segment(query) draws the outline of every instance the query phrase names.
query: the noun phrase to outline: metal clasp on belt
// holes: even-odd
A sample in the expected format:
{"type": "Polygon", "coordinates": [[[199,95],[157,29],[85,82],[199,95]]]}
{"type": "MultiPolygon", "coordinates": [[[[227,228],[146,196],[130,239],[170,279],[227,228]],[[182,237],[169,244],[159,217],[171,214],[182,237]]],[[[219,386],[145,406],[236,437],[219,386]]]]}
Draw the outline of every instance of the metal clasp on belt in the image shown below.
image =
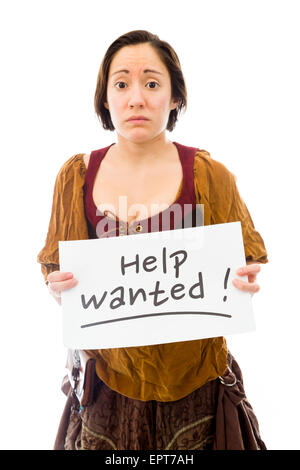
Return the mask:
{"type": "Polygon", "coordinates": [[[232,374],[234,378],[234,381],[231,383],[229,383],[225,382],[224,378],[221,376],[219,376],[220,382],[224,385],[230,387],[234,386],[237,382],[237,379],[235,375],[232,371],[228,365],[227,368],[229,370],[229,374],[228,375],[232,374]]]}

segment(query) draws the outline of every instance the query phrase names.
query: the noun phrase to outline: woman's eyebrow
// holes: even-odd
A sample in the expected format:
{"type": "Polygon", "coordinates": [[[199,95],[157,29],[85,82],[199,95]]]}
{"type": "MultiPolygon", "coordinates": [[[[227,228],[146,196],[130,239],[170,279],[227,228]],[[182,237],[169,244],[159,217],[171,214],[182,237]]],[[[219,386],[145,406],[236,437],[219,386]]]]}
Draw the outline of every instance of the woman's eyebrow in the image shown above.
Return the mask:
{"type": "MultiPolygon", "coordinates": [[[[152,69],[146,69],[142,72],[145,73],[154,73],[162,75],[164,74],[160,72],[152,69]]],[[[129,74],[130,72],[129,70],[123,69],[124,70],[120,70],[113,73],[112,73],[111,77],[112,76],[119,73],[125,73],[129,74]]]]}

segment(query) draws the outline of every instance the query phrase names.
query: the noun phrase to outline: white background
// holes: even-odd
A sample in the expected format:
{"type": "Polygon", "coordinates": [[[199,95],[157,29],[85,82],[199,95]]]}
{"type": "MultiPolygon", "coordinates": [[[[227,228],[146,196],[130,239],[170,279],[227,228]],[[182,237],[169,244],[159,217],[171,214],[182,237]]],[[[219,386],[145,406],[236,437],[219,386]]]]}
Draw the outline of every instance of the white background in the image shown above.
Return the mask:
{"type": "Polygon", "coordinates": [[[55,177],[63,163],[75,153],[89,152],[117,141],[115,133],[103,130],[93,110],[93,99],[98,69],[106,49],[120,35],[135,29],[147,29],[172,45],[179,56],[188,89],[188,110],[180,118],[174,131],[167,134],[170,140],[208,150],[213,158],[221,162],[236,175],[239,190],[266,245],[270,262],[262,267],[258,280],[262,290],[253,299],[257,328],[256,332],[228,337],[228,344],[243,372],[246,392],[259,420],[262,437],[269,449],[300,449],[299,422],[299,249],[299,117],[300,109],[299,82],[299,2],[290,0],[227,0],[193,1],[163,0],[115,2],[63,0],[55,1],[1,1],[0,15],[1,63],[1,248],[1,428],[0,445],[2,449],[52,449],[65,398],[60,390],[66,355],[62,342],[61,310],[46,289],[36,258],[44,243],[49,221],[55,177]]]}

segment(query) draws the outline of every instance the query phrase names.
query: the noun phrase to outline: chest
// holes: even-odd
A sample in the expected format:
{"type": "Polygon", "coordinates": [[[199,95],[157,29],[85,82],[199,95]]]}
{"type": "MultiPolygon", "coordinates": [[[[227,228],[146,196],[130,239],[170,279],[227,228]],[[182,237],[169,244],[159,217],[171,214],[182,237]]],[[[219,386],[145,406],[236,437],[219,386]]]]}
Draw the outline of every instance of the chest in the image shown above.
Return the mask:
{"type": "Polygon", "coordinates": [[[99,167],[95,177],[92,195],[95,204],[101,212],[108,210],[112,212],[118,219],[129,223],[136,219],[142,220],[155,215],[173,204],[178,197],[181,190],[183,174],[180,160],[168,162],[168,163],[140,169],[134,170],[125,167],[121,168],[114,167],[106,163],[104,159],[99,167]]]}

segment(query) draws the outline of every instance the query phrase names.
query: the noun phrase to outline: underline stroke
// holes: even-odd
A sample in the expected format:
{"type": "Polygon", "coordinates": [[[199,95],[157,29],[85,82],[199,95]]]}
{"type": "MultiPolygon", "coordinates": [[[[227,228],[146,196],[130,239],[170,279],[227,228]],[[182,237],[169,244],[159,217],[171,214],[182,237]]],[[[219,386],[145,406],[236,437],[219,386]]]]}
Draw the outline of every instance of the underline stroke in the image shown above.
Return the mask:
{"type": "Polygon", "coordinates": [[[132,316],[114,319],[96,322],[87,324],[81,325],[81,328],[86,328],[99,325],[104,324],[121,321],[130,320],[141,318],[157,316],[174,315],[184,315],[188,314],[193,315],[204,315],[217,316],[229,318],[232,318],[232,316],[228,314],[225,314],[213,312],[167,312],[163,313],[145,314],[142,315],[132,316]]]}

